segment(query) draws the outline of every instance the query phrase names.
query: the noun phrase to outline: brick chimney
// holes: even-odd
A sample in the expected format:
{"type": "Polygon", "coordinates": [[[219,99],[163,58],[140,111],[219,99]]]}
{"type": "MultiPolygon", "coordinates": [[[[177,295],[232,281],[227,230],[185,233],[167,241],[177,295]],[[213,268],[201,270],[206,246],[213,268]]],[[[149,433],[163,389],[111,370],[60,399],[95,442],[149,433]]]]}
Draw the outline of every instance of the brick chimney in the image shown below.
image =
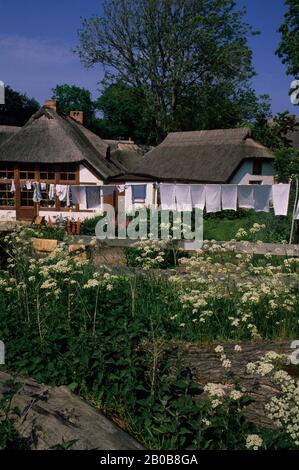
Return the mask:
{"type": "Polygon", "coordinates": [[[81,111],[71,111],[70,113],[70,117],[80,124],[83,125],[84,115],[83,117],[83,112],[81,111]]]}
{"type": "Polygon", "coordinates": [[[57,109],[57,102],[54,100],[46,100],[44,104],[44,107],[48,109],[54,110],[56,113],[57,109]]]}

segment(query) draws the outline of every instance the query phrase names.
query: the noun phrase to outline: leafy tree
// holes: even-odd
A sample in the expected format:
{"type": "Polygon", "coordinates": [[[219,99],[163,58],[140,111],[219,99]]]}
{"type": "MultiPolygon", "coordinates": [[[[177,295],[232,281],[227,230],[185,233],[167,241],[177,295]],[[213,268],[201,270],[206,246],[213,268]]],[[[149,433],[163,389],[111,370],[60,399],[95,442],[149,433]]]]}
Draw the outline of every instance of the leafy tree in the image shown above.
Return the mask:
{"type": "MultiPolygon", "coordinates": [[[[236,11],[234,0],[106,0],[103,7],[103,15],[84,20],[79,35],[80,44],[75,50],[86,67],[102,64],[106,70],[104,83],[109,84],[120,81],[134,88],[141,94],[140,107],[146,102],[146,112],[154,122],[157,140],[161,139],[168,131],[200,126],[207,128],[231,126],[248,118],[248,111],[251,116],[254,111],[249,112],[246,96],[249,92],[249,82],[254,73],[252,65],[252,54],[247,43],[247,36],[255,33],[244,21],[245,11],[236,11]],[[223,109],[222,102],[223,96],[225,104],[223,109]]],[[[257,106],[257,99],[253,99],[253,108],[257,106]]],[[[255,98],[251,90],[251,97],[255,98]]]]}
{"type": "Polygon", "coordinates": [[[28,98],[26,94],[23,94],[12,89],[10,86],[6,85],[5,90],[5,104],[0,106],[0,125],[23,126],[29,119],[40,107],[39,103],[33,98],[28,98]]]}
{"type": "Polygon", "coordinates": [[[103,92],[95,104],[97,109],[102,113],[104,119],[98,120],[99,132],[104,138],[127,138],[131,137],[136,141],[148,143],[155,140],[155,135],[152,135],[152,124],[146,110],[146,104],[142,93],[137,89],[123,82],[117,82],[104,89],[103,92]]]}
{"type": "MultiPolygon", "coordinates": [[[[277,182],[283,182],[287,183],[292,175],[299,175],[299,151],[292,148],[282,147],[275,150],[275,155],[274,166],[277,182]]],[[[293,203],[294,195],[292,195],[292,205],[293,203]]]]}
{"type": "Polygon", "coordinates": [[[53,90],[52,88],[53,94],[52,99],[57,100],[59,109],[60,112],[69,115],[70,111],[82,111],[84,115],[84,126],[91,128],[94,126],[95,114],[95,106],[93,101],[89,90],[73,85],[61,84],[63,85],[57,85],[53,90]]]}
{"type": "Polygon", "coordinates": [[[283,63],[287,65],[287,73],[296,77],[299,77],[299,4],[298,0],[285,0],[285,3],[288,8],[284,16],[284,21],[279,30],[281,34],[281,38],[279,46],[276,52],[277,55],[281,58],[283,63]]]}
{"type": "Polygon", "coordinates": [[[266,114],[261,114],[258,116],[253,129],[253,136],[256,140],[272,150],[280,149],[282,147],[291,148],[291,142],[287,135],[297,129],[298,125],[297,121],[295,116],[290,114],[286,111],[282,113],[278,113],[272,120],[269,120],[269,116],[266,114]]]}

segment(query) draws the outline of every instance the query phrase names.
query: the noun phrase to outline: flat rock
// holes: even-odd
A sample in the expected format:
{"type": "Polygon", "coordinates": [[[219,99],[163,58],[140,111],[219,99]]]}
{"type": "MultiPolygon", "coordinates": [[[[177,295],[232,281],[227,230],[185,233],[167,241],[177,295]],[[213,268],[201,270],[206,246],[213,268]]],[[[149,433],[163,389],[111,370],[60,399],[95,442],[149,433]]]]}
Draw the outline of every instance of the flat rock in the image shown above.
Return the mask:
{"type": "Polygon", "coordinates": [[[107,450],[139,450],[143,448],[139,443],[102,414],[95,408],[73,393],[66,386],[50,387],[39,384],[31,378],[19,378],[15,379],[7,373],[0,372],[0,400],[6,394],[10,394],[15,388],[15,383],[20,389],[13,394],[10,417],[20,437],[26,440],[32,450],[44,450],[68,443],[72,443],[70,448],[76,450],[90,450],[94,449],[107,450]],[[15,407],[20,411],[20,415],[13,411],[15,407]]]}

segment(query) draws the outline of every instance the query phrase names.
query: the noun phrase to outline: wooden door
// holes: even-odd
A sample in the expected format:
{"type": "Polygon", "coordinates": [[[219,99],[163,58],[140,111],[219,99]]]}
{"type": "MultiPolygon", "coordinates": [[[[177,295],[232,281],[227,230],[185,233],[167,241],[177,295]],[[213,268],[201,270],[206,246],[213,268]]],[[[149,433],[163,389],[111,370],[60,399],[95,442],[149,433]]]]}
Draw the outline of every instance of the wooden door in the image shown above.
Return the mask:
{"type": "Polygon", "coordinates": [[[17,220],[32,220],[35,215],[37,215],[38,209],[38,204],[33,202],[33,191],[34,193],[33,187],[30,189],[22,189],[18,188],[19,196],[17,199],[16,210],[16,216],[17,220]]]}
{"type": "Polygon", "coordinates": [[[38,204],[33,202],[33,197],[34,189],[32,183],[30,188],[25,186],[27,181],[33,181],[37,179],[37,173],[35,164],[27,163],[29,164],[20,164],[15,167],[16,200],[16,220],[32,220],[35,215],[37,215],[38,209],[38,204]]]}

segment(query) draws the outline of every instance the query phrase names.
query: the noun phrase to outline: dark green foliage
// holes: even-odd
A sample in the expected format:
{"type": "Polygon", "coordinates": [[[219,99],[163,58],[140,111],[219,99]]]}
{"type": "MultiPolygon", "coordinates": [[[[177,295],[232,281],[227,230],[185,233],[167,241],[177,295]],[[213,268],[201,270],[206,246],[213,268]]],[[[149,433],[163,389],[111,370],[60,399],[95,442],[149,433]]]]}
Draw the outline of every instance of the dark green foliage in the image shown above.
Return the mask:
{"type": "Polygon", "coordinates": [[[254,139],[272,150],[276,150],[282,147],[291,147],[291,142],[289,139],[289,134],[294,131],[298,128],[298,124],[294,115],[289,114],[286,110],[285,112],[279,113],[271,120],[269,120],[269,115],[264,113],[259,115],[258,116],[254,125],[252,134],[254,139]]]}
{"type": "Polygon", "coordinates": [[[84,116],[84,125],[88,128],[92,129],[95,124],[95,105],[92,99],[90,91],[84,88],[79,87],[74,85],[62,84],[63,85],[58,85],[52,90],[53,92],[52,99],[57,100],[58,104],[58,109],[61,114],[69,115],[71,111],[82,111],[84,116]]]}
{"type": "Polygon", "coordinates": [[[26,97],[26,94],[23,94],[14,90],[8,85],[6,85],[5,90],[5,104],[3,105],[0,104],[0,125],[23,126],[29,119],[39,108],[39,103],[35,99],[26,97]]]}
{"type": "Polygon", "coordinates": [[[97,120],[98,132],[103,138],[114,139],[127,139],[131,137],[135,142],[147,143],[156,142],[156,137],[153,133],[152,119],[148,114],[146,106],[146,101],[141,91],[123,82],[116,82],[103,89],[102,93],[96,102],[97,109],[102,112],[104,118],[97,120]]]}
{"type": "Polygon", "coordinates": [[[287,64],[287,73],[296,77],[299,77],[299,5],[298,0],[285,0],[285,3],[287,10],[284,16],[284,21],[279,30],[281,34],[281,38],[279,46],[276,52],[278,56],[282,59],[283,64],[287,64]]]}

